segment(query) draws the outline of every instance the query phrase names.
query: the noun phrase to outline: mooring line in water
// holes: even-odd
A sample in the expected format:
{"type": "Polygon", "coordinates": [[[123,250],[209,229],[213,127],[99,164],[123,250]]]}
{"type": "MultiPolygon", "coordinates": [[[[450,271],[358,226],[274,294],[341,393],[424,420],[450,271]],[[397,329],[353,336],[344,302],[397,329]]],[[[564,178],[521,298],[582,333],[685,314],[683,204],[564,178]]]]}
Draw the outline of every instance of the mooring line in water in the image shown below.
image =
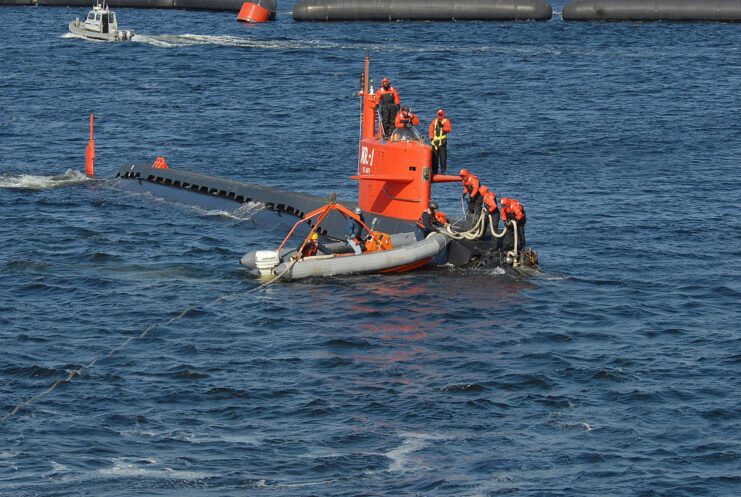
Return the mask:
{"type": "MultiPolygon", "coordinates": [[[[47,389],[32,397],[19,403],[8,413],[0,418],[0,423],[5,421],[27,406],[52,392],[59,386],[65,383],[69,383],[77,376],[81,375],[83,371],[92,367],[101,359],[108,358],[127,347],[129,343],[136,339],[140,339],[146,337],[148,333],[158,326],[167,326],[184,317],[190,312],[199,309],[205,309],[225,300],[231,296],[237,295],[237,292],[230,294],[225,294],[220,296],[208,303],[201,306],[189,306],[173,317],[163,323],[151,323],[138,335],[129,336],[119,345],[110,350],[106,354],[95,357],[86,364],[77,369],[69,371],[68,375],[65,379],[57,380],[47,389]]],[[[240,295],[246,296],[256,292],[268,286],[277,281],[290,271],[297,260],[296,258],[288,265],[284,271],[266,282],[240,295]]]]}

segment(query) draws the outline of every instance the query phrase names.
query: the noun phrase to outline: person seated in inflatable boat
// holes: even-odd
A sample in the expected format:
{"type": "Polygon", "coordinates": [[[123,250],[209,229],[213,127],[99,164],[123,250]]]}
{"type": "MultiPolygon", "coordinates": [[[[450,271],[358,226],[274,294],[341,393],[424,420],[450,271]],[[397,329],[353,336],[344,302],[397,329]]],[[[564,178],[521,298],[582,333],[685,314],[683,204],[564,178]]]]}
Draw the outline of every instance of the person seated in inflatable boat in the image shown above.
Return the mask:
{"type": "Polygon", "coordinates": [[[323,245],[319,241],[319,234],[315,232],[311,234],[310,240],[306,242],[303,248],[299,247],[300,253],[300,259],[315,256],[319,253],[327,255],[332,253],[323,245]]]}

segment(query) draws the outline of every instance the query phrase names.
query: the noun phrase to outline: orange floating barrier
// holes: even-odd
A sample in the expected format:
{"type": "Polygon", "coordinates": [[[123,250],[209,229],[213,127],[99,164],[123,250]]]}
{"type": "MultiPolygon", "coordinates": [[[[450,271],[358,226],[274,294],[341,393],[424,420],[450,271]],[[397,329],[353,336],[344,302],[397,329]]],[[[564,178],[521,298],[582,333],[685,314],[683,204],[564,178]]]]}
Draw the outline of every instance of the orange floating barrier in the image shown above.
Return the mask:
{"type": "Polygon", "coordinates": [[[94,132],[94,114],[90,113],[90,134],[88,143],[86,148],[85,159],[85,172],[88,177],[94,177],[94,163],[95,155],[94,132]]]}
{"type": "Polygon", "coordinates": [[[277,4],[272,0],[258,0],[255,2],[246,2],[243,4],[237,17],[238,21],[254,23],[259,23],[266,22],[273,19],[275,17],[277,4]]]}

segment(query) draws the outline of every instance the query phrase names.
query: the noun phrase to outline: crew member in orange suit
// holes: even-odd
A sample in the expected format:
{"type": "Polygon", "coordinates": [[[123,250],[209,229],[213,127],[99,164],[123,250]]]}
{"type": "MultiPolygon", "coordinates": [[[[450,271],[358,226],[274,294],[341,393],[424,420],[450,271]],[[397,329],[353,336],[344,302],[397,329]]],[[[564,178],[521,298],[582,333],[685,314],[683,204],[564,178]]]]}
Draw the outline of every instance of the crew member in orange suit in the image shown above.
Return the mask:
{"type": "Polygon", "coordinates": [[[437,226],[442,226],[443,224],[437,214],[438,205],[434,202],[430,202],[428,208],[424,210],[417,221],[415,228],[416,228],[416,240],[424,240],[431,232],[435,231],[437,226]]]}
{"type": "Polygon", "coordinates": [[[395,122],[395,128],[402,128],[414,126],[419,125],[420,121],[418,117],[412,112],[408,106],[402,106],[400,112],[396,115],[395,122]]]}
{"type": "Polygon", "coordinates": [[[459,174],[461,178],[464,190],[462,196],[463,197],[468,196],[468,213],[473,215],[473,221],[477,220],[481,212],[483,200],[479,190],[480,184],[478,177],[472,174],[466,169],[462,169],[459,174]]]}
{"type": "Polygon", "coordinates": [[[389,78],[384,77],[382,81],[382,87],[375,93],[375,104],[377,108],[380,107],[382,125],[385,137],[388,138],[394,129],[395,118],[400,107],[400,99],[397,90],[391,86],[389,78]]]}
{"type": "Polygon", "coordinates": [[[429,135],[432,147],[432,174],[438,174],[438,165],[441,174],[445,174],[447,166],[447,134],[451,132],[452,128],[450,120],[446,117],[444,109],[440,108],[436,113],[436,118],[431,121],[429,128],[429,135]]]}
{"type": "MultiPolygon", "coordinates": [[[[492,229],[496,232],[499,232],[499,221],[501,216],[495,192],[489,190],[487,186],[481,186],[479,191],[483,198],[484,207],[488,214],[485,219],[484,237],[486,237],[492,229]],[[489,217],[491,220],[490,229],[489,227],[489,217]]],[[[498,244],[499,239],[495,237],[492,237],[495,244],[498,244]]]]}
{"type": "Polygon", "coordinates": [[[508,225],[514,220],[517,222],[518,246],[518,250],[524,250],[526,245],[525,231],[525,227],[527,219],[524,208],[517,199],[503,198],[502,197],[501,204],[502,217],[508,225]]]}

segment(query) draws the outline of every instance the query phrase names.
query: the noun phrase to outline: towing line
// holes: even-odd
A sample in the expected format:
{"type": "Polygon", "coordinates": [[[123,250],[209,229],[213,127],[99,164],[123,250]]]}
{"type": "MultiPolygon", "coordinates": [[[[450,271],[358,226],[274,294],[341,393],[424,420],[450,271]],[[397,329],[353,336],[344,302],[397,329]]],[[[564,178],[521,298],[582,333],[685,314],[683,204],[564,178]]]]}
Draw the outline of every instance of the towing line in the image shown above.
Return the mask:
{"type": "MultiPolygon", "coordinates": [[[[146,337],[156,326],[169,325],[185,317],[188,313],[197,309],[205,309],[225,300],[233,294],[225,294],[202,306],[189,306],[178,314],[163,323],[151,323],[137,336],[131,336],[127,338],[119,345],[111,349],[104,355],[100,355],[94,358],[80,368],[69,371],[66,378],[53,382],[52,385],[45,390],[19,403],[8,413],[0,418],[0,423],[4,422],[16,414],[22,409],[51,393],[60,385],[69,383],[76,377],[81,375],[83,371],[89,369],[102,359],[108,358],[127,347],[134,340],[146,337]]],[[[258,286],[241,295],[246,296],[256,292],[276,282],[289,272],[297,260],[293,260],[287,266],[285,270],[258,286]]]]}
{"type": "Polygon", "coordinates": [[[506,233],[506,227],[499,233],[496,232],[491,214],[482,209],[479,217],[475,224],[467,231],[457,231],[453,230],[451,225],[446,225],[438,229],[439,232],[453,239],[459,240],[463,239],[470,240],[479,240],[484,235],[486,222],[486,218],[488,215],[490,233],[497,238],[502,238],[506,233]]]}

